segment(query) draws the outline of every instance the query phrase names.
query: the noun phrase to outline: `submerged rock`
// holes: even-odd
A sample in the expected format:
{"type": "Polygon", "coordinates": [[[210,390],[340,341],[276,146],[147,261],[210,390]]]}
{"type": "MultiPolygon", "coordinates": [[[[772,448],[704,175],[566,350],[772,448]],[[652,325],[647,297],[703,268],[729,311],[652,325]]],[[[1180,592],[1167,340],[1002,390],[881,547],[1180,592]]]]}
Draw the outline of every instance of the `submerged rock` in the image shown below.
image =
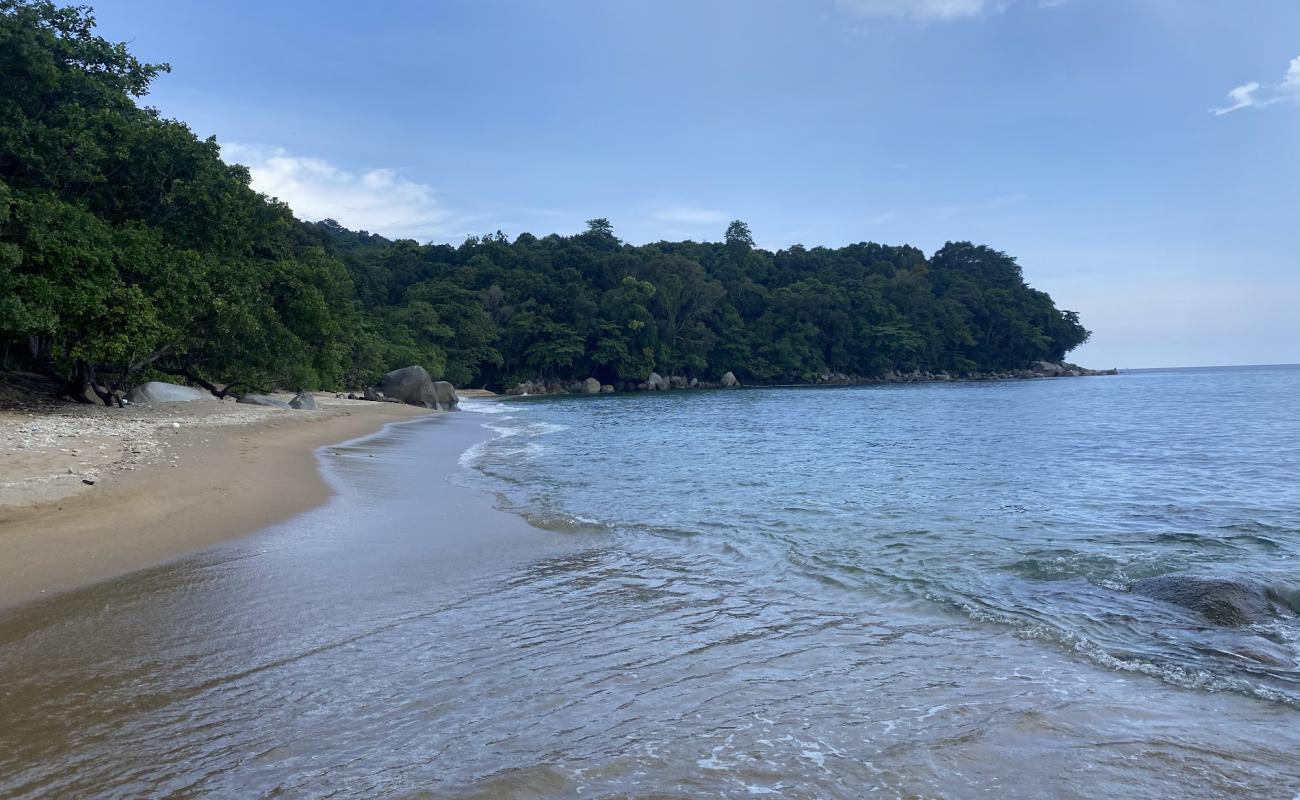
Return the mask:
{"type": "Polygon", "coordinates": [[[207,391],[165,382],[151,381],[135,387],[127,393],[126,400],[132,403],[145,403],[185,402],[216,399],[211,393],[207,391]]]}
{"type": "Polygon", "coordinates": [[[1207,578],[1185,575],[1164,575],[1138,581],[1130,589],[1135,593],[1196,611],[1212,623],[1227,626],[1241,626],[1265,621],[1277,616],[1281,609],[1280,598],[1276,592],[1262,585],[1235,579],[1207,578]]]}

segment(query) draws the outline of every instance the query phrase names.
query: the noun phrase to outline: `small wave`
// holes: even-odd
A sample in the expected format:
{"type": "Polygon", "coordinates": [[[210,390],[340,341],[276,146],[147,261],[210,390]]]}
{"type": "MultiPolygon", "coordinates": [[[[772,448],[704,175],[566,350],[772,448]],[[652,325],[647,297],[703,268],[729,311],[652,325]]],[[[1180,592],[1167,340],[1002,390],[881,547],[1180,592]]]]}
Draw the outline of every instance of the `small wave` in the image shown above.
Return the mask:
{"type": "Polygon", "coordinates": [[[461,399],[459,403],[460,410],[469,412],[492,415],[515,413],[524,410],[519,405],[498,401],[489,400],[461,399]]]}
{"type": "Polygon", "coordinates": [[[1016,637],[1052,643],[1094,664],[1110,670],[1142,674],[1180,688],[1209,692],[1233,692],[1300,709],[1300,694],[1264,684],[1248,677],[1222,674],[1210,669],[1115,654],[1078,632],[1039,622],[1030,622],[1015,615],[963,600],[928,592],[925,599],[957,609],[973,621],[1012,628],[1016,637]]]}
{"type": "Polygon", "coordinates": [[[464,468],[473,468],[483,456],[487,442],[479,442],[472,445],[463,452],[458,458],[458,465],[464,468]]]}

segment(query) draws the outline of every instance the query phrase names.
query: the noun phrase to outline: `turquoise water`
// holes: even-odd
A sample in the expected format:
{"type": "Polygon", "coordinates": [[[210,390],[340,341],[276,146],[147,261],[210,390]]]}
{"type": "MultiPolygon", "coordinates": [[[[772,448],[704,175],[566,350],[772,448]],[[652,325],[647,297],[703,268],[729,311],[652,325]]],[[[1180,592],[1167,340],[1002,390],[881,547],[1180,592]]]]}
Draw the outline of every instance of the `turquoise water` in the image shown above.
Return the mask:
{"type": "Polygon", "coordinates": [[[1143,371],[1087,379],[837,388],[777,389],[584,398],[510,400],[493,409],[497,438],[471,455],[477,468],[501,482],[512,505],[544,520],[599,523],[629,549],[682,554],[709,561],[706,571],[751,585],[776,584],[821,600],[829,611],[844,602],[897,605],[969,619],[991,635],[1029,638],[1110,670],[1144,673],[1180,687],[1240,692],[1283,704],[1300,705],[1300,626],[1294,616],[1300,568],[1300,367],[1263,367],[1143,371]],[[1135,580],[1169,573],[1241,578],[1275,588],[1283,602],[1278,614],[1243,630],[1209,625],[1196,613],[1127,592],[1135,580]]]}
{"type": "Polygon", "coordinates": [[[260,533],[184,559],[0,613],[0,797],[555,798],[1115,798],[1296,798],[1300,793],[1300,688],[1294,595],[1300,539],[1300,368],[1136,372],[1113,377],[859,388],[745,390],[465,402],[466,412],[418,421],[322,454],[321,467],[338,492],[326,505],[260,533]],[[1137,580],[1166,573],[1242,578],[1284,600],[1250,626],[1218,627],[1196,613],[1129,591],[1137,580]]]}

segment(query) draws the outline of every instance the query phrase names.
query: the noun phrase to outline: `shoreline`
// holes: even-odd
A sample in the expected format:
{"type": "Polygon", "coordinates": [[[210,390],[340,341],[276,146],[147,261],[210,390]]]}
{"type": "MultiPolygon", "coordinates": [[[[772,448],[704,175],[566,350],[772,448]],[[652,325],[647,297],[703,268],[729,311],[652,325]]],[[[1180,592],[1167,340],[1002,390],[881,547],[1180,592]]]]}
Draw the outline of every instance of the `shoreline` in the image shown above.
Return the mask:
{"type": "Polygon", "coordinates": [[[434,413],[419,407],[382,403],[341,401],[319,397],[321,412],[287,411],[224,402],[176,403],[132,410],[72,408],[29,414],[4,413],[0,425],[5,432],[20,430],[38,441],[3,453],[0,500],[0,611],[159,564],[256,532],[325,503],[336,491],[320,469],[317,450],[374,436],[392,424],[426,417],[434,413]]]}

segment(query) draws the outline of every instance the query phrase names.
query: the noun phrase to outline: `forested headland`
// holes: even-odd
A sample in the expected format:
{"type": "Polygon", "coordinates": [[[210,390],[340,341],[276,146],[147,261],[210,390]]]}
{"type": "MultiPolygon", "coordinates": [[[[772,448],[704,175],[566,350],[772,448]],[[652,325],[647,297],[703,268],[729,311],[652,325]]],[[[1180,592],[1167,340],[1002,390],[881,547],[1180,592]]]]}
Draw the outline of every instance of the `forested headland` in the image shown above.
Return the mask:
{"type": "Polygon", "coordinates": [[[522,381],[594,378],[608,384],[644,382],[651,371],[712,382],[728,370],[747,383],[803,382],[831,373],[868,378],[896,372],[941,371],[955,376],[1021,369],[1036,361],[1058,362],[1090,335],[1073,312],[1057,309],[1049,295],[1028,286],[1015,259],[990,247],[952,242],[928,257],[916,247],[864,243],[835,248],[795,246],[774,252],[756,247],[745,223],[731,222],[718,242],[626,244],[606,219],[590,219],[584,232],[573,236],[493,233],[452,245],[389,239],[326,222],[299,222],[286,205],[252,190],[248,169],[223,162],[216,139],[200,139],[182,122],[166,119],[143,103],[151,82],[170,67],[139,62],[126,47],[96,36],[90,10],[33,0],[0,0],[0,368],[56,375],[77,399],[108,401],[131,384],[156,376],[189,382],[222,394],[278,388],[342,390],[367,385],[388,370],[416,363],[454,384],[506,388],[522,381]]]}

